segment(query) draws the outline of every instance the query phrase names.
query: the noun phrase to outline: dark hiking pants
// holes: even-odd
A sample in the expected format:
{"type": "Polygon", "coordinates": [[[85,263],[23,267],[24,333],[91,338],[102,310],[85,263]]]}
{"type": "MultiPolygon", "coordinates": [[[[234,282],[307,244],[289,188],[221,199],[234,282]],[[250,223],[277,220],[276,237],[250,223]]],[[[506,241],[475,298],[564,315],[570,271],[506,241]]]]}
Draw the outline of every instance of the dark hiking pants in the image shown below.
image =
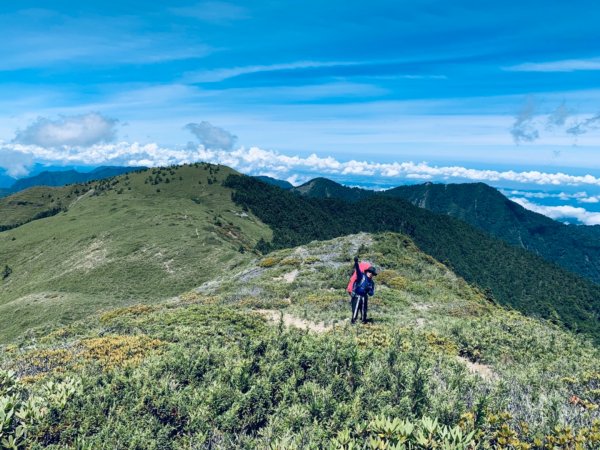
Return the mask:
{"type": "Polygon", "coordinates": [[[359,314],[362,322],[366,322],[367,320],[368,299],[367,295],[362,296],[354,294],[351,301],[352,313],[352,322],[355,322],[359,314]]]}

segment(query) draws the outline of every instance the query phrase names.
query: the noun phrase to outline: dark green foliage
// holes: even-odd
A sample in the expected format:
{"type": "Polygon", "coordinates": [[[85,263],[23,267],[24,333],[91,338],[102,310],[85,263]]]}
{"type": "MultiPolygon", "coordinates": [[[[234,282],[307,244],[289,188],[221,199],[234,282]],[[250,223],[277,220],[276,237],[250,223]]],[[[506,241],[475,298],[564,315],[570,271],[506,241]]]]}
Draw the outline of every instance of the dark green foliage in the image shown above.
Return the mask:
{"type": "Polygon", "coordinates": [[[333,199],[306,198],[263,183],[250,177],[232,175],[224,183],[235,190],[233,199],[239,204],[246,206],[274,230],[272,243],[260,243],[259,251],[295,246],[315,240],[322,240],[362,231],[372,232],[393,231],[408,234],[422,250],[450,267],[467,281],[489,290],[500,303],[514,307],[528,314],[549,318],[556,314],[564,325],[577,332],[584,332],[600,340],[600,287],[566,271],[528,252],[495,239],[464,222],[444,215],[438,215],[417,207],[402,199],[383,196],[376,196],[354,203],[333,199]]]}
{"type": "Polygon", "coordinates": [[[414,204],[440,214],[447,214],[465,221],[476,227],[497,237],[512,245],[521,247],[540,255],[547,260],[558,264],[566,269],[586,277],[596,282],[600,282],[600,226],[587,226],[567,225],[526,209],[502,195],[499,191],[483,183],[453,184],[440,184],[426,183],[421,185],[402,186],[386,191],[382,194],[406,199],[414,204]]]}
{"type": "Polygon", "coordinates": [[[277,186],[283,189],[288,190],[293,188],[293,185],[287,181],[283,180],[281,180],[266,176],[256,176],[255,178],[259,179],[261,181],[272,185],[277,186]]]}
{"type": "MultiPolygon", "coordinates": [[[[66,211],[66,208],[60,206],[38,212],[29,217],[21,222],[4,225],[0,225],[0,232],[5,231],[16,228],[32,221],[48,217],[51,217],[61,212],[66,211]]],[[[54,202],[53,198],[50,202],[54,202]]]]}
{"type": "Polygon", "coordinates": [[[462,220],[514,246],[523,248],[559,265],[568,270],[600,283],[600,226],[567,225],[526,209],[502,195],[499,191],[483,183],[441,184],[426,183],[417,185],[401,186],[378,193],[368,190],[348,187],[324,178],[317,178],[292,190],[295,192],[313,198],[335,198],[355,202],[377,195],[402,198],[418,206],[440,214],[449,215],[462,220]]]}
{"type": "MultiPolygon", "coordinates": [[[[407,418],[417,418],[426,413],[438,415],[440,407],[430,400],[430,386],[436,381],[426,375],[435,365],[436,358],[423,346],[408,351],[402,350],[402,340],[397,340],[385,351],[360,350],[352,337],[321,337],[269,327],[256,317],[221,308],[195,307],[139,322],[140,329],[147,333],[154,333],[164,341],[171,341],[161,356],[139,368],[99,373],[89,369],[82,381],[83,393],[68,403],[65,409],[48,416],[32,432],[37,445],[58,447],[70,443],[76,436],[96,448],[183,448],[182,444],[191,437],[198,447],[210,446],[210,442],[231,442],[244,448],[264,448],[270,437],[304,433],[313,445],[324,445],[343,427],[364,424],[375,414],[384,413],[407,418]],[[69,433],[57,433],[56,429],[69,430],[69,433]]],[[[469,410],[472,385],[467,382],[456,388],[446,406],[455,411],[469,410]]],[[[456,425],[459,414],[445,420],[450,425],[456,425]]],[[[462,372],[461,367],[450,367],[448,372],[462,372]]],[[[122,326],[116,321],[111,328],[117,330],[122,326]]]]}
{"type": "Polygon", "coordinates": [[[369,198],[375,194],[376,192],[354,187],[354,188],[347,187],[325,178],[316,178],[300,186],[293,188],[293,192],[315,198],[333,198],[353,202],[369,198]]]}

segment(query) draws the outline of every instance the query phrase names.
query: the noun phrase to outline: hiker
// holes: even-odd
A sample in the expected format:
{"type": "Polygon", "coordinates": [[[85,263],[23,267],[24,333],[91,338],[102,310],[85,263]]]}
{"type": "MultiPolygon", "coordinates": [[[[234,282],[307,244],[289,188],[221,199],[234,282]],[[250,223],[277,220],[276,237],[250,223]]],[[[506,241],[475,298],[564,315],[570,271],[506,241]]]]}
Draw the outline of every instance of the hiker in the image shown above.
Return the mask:
{"type": "Polygon", "coordinates": [[[354,324],[358,316],[360,310],[361,320],[363,324],[367,322],[368,296],[374,296],[374,282],[373,278],[377,273],[376,269],[368,263],[359,263],[358,257],[354,257],[354,274],[356,277],[354,281],[351,280],[352,287],[351,292],[352,297],[351,302],[352,312],[351,323],[354,324]]]}

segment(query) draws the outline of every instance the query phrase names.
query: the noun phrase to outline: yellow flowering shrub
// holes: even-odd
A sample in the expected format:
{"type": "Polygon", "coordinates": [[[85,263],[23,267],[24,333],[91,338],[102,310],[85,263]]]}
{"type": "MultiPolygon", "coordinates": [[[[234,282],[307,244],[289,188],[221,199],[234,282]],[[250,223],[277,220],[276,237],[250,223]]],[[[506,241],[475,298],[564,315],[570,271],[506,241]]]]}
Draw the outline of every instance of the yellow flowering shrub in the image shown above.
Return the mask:
{"type": "Polygon", "coordinates": [[[36,349],[24,354],[20,360],[20,365],[22,365],[22,371],[26,376],[38,378],[48,373],[55,372],[63,372],[72,362],[75,356],[72,349],[58,348],[60,349],[36,349]]]}
{"type": "Polygon", "coordinates": [[[392,270],[383,270],[377,277],[377,281],[393,289],[399,290],[403,290],[408,287],[410,282],[407,278],[400,275],[396,272],[392,270]]]}
{"type": "Polygon", "coordinates": [[[360,348],[381,348],[389,346],[391,343],[391,337],[387,328],[381,325],[369,324],[361,327],[359,332],[356,337],[356,341],[360,348]]]}
{"type": "Polygon", "coordinates": [[[132,315],[136,316],[139,315],[146,314],[155,310],[157,308],[147,305],[140,304],[138,305],[134,305],[132,306],[109,311],[105,313],[100,317],[100,321],[103,323],[109,322],[117,317],[124,315],[132,315]]]}
{"type": "Polygon", "coordinates": [[[299,266],[302,264],[302,260],[300,258],[292,257],[288,257],[280,261],[282,265],[298,267],[299,266]]]}
{"type": "Polygon", "coordinates": [[[96,338],[87,339],[80,342],[84,349],[81,354],[84,359],[97,361],[103,368],[108,369],[139,364],[146,355],[150,352],[158,349],[166,343],[157,339],[153,339],[143,335],[130,336],[126,335],[115,335],[96,338]]]}
{"type": "Polygon", "coordinates": [[[330,291],[332,292],[326,292],[312,293],[302,296],[297,299],[299,303],[305,302],[306,303],[325,306],[326,305],[330,305],[339,301],[343,298],[339,293],[330,291]]]}
{"type": "Polygon", "coordinates": [[[264,268],[269,268],[274,266],[278,264],[281,260],[280,258],[276,257],[269,256],[264,258],[260,261],[259,260],[258,266],[264,268]]]}

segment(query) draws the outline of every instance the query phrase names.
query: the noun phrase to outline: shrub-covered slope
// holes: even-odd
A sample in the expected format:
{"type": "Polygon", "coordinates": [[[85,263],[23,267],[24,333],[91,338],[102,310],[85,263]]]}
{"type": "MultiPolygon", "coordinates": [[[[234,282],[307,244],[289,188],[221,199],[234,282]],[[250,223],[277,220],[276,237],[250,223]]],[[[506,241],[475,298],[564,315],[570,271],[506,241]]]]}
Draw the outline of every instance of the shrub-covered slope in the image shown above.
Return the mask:
{"type": "Polygon", "coordinates": [[[318,178],[294,189],[294,192],[313,198],[336,198],[348,201],[358,201],[374,196],[387,196],[404,199],[419,207],[441,214],[449,215],[464,221],[483,231],[504,241],[511,245],[523,248],[561,266],[565,269],[599,283],[600,279],[600,226],[567,225],[526,209],[507,198],[496,189],[483,183],[441,184],[427,183],[416,185],[401,186],[377,193],[372,191],[344,186],[325,178],[318,178]]]}
{"type": "Polygon", "coordinates": [[[564,268],[600,283],[600,227],[596,226],[568,225],[558,222],[540,214],[528,210],[507,198],[495,189],[483,183],[457,184],[439,184],[427,183],[413,186],[402,186],[386,191],[385,195],[396,196],[410,201],[416,205],[438,213],[451,215],[467,222],[513,245],[522,247],[560,265],[564,268]]]}
{"type": "Polygon", "coordinates": [[[146,170],[96,182],[59,188],[33,188],[1,200],[0,217],[12,216],[17,223],[27,216],[30,220],[39,212],[60,205],[57,214],[0,233],[0,335],[0,342],[31,327],[74,320],[102,307],[142,301],[152,302],[176,295],[246,261],[251,256],[245,251],[252,249],[260,238],[270,240],[270,229],[231,201],[231,190],[221,185],[222,180],[234,172],[229,168],[198,164],[168,168],[146,170]]]}
{"type": "Polygon", "coordinates": [[[476,448],[513,449],[597,449],[599,444],[600,356],[593,346],[553,325],[501,309],[443,265],[418,250],[409,237],[393,234],[371,235],[361,234],[279,251],[227,273],[182,296],[163,303],[110,310],[49,333],[26,336],[2,348],[0,367],[14,372],[10,377],[0,371],[0,399],[9,417],[3,419],[2,437],[29,448],[255,449],[356,448],[394,448],[467,450],[476,448]],[[376,295],[370,303],[372,322],[365,326],[349,326],[348,296],[344,291],[353,255],[358,252],[381,268],[376,295]]]}
{"type": "Polygon", "coordinates": [[[259,248],[264,250],[302,244],[314,240],[321,240],[359,231],[396,231],[408,234],[422,250],[450,266],[459,275],[485,289],[503,304],[511,306],[531,315],[537,315],[555,320],[574,330],[583,332],[600,339],[600,287],[560,268],[525,250],[511,246],[457,219],[419,208],[402,199],[379,195],[353,203],[335,199],[307,198],[267,185],[249,177],[231,175],[225,183],[235,191],[234,198],[237,203],[249,209],[273,229],[273,243],[260,242],[259,248]]]}

